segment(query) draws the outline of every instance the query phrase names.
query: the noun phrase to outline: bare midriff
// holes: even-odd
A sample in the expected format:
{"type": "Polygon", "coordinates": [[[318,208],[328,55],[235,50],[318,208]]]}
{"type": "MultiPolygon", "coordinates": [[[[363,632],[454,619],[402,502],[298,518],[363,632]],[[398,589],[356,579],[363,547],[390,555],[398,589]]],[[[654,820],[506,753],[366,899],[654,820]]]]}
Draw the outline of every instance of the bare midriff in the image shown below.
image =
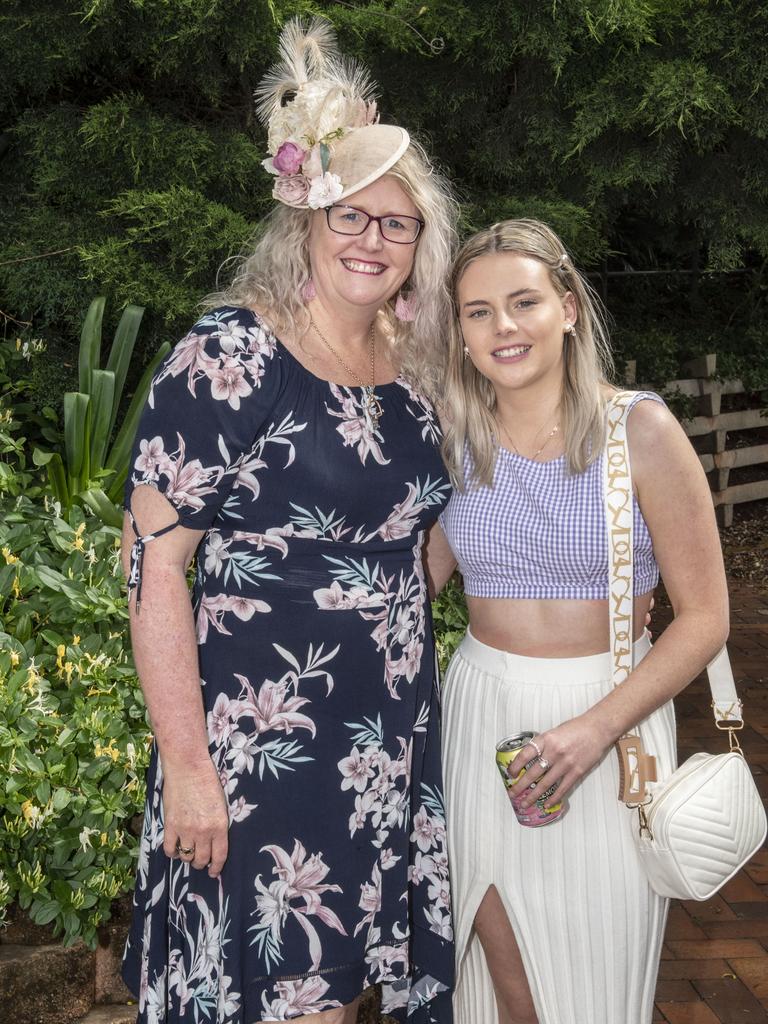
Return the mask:
{"type": "MultiPolygon", "coordinates": [[[[471,633],[477,640],[492,647],[527,657],[558,658],[572,658],[592,655],[608,651],[609,645],[608,605],[607,600],[563,600],[484,598],[467,596],[471,633]]],[[[643,633],[645,621],[653,594],[650,592],[634,599],[634,636],[637,640],[643,633]]]]}

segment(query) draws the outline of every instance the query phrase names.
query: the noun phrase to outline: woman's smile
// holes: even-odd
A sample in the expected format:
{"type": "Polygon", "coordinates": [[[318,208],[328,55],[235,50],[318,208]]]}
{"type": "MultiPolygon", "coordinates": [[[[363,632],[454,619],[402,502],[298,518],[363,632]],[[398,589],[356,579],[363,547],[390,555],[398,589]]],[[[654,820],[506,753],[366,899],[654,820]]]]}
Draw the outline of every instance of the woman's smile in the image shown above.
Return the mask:
{"type": "Polygon", "coordinates": [[[386,265],[379,262],[370,262],[346,258],[342,258],[341,262],[346,269],[354,273],[358,273],[377,276],[386,270],[386,265]]]}
{"type": "Polygon", "coordinates": [[[491,354],[496,361],[505,363],[514,362],[518,362],[525,358],[533,346],[524,344],[517,344],[515,345],[508,345],[494,350],[491,354]]]}

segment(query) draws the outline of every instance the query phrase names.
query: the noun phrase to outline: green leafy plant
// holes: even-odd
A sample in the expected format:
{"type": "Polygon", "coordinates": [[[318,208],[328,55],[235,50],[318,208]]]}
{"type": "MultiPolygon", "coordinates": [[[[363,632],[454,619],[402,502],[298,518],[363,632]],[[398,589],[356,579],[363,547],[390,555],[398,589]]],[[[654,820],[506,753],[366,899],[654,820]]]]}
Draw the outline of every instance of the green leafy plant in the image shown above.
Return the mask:
{"type": "Polygon", "coordinates": [[[438,659],[441,671],[445,672],[451,657],[465,633],[468,618],[465,599],[460,577],[455,573],[446,586],[432,603],[432,610],[438,659]]]}
{"type": "Polygon", "coordinates": [[[33,455],[35,464],[46,467],[54,495],[64,510],[81,503],[107,524],[119,527],[122,519],[119,504],[127,473],[133,438],[155,368],[171,348],[167,342],[163,343],[146,369],[134,394],[120,428],[111,442],[129,367],[144,310],[142,306],[128,305],[123,313],[115,333],[105,368],[100,367],[104,297],[98,297],[91,302],[81,333],[78,364],[79,391],[64,394],[64,454],[36,449],[33,455]]]}
{"type": "Polygon", "coordinates": [[[15,446],[38,443],[57,444],[59,439],[56,413],[49,405],[41,408],[37,402],[35,376],[46,357],[46,345],[42,338],[18,337],[12,340],[0,340],[0,392],[3,408],[7,415],[23,421],[26,437],[16,439],[15,446]]]}
{"type": "Polygon", "coordinates": [[[79,937],[95,946],[98,926],[109,917],[113,899],[132,888],[137,841],[129,825],[142,806],[150,739],[142,696],[124,636],[127,616],[119,552],[119,532],[77,506],[66,510],[44,493],[34,467],[28,467],[17,444],[19,425],[6,408],[0,416],[0,606],[0,924],[10,903],[16,903],[39,925],[49,924],[68,944],[79,937]]]}

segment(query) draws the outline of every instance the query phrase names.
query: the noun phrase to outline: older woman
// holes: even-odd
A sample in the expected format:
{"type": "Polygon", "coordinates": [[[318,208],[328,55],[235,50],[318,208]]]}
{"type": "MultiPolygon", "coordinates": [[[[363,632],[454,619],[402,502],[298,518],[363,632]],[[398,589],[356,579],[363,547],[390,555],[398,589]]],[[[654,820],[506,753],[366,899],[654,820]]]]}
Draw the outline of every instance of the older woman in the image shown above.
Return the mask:
{"type": "Polygon", "coordinates": [[[261,97],[279,206],[234,283],[179,344],[156,376],[137,436],[126,502],[125,552],[130,550],[131,626],[134,650],[155,736],[125,978],[139,997],[140,1024],[212,1021],[222,1024],[291,1020],[351,1024],[364,987],[382,981],[385,1011],[416,1021],[449,1021],[452,955],[431,630],[421,553],[423,536],[449,498],[434,412],[416,384],[433,364],[434,325],[449,318],[444,282],[452,248],[454,211],[447,188],[403,129],[377,123],[365,79],[340,60],[324,22],[305,32],[294,24],[283,33],[283,61],[264,82],[261,97]],[[184,575],[194,555],[197,567],[192,604],[184,575]]]}

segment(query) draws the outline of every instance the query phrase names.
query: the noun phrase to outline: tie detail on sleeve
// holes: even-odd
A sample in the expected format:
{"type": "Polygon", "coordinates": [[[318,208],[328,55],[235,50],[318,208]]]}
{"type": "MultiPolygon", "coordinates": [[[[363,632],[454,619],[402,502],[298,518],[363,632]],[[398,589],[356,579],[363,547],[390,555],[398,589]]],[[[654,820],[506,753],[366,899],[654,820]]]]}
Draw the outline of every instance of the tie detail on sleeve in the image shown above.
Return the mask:
{"type": "Polygon", "coordinates": [[[129,507],[128,513],[136,538],[132,545],[130,553],[130,571],[127,585],[129,597],[132,591],[136,589],[136,613],[140,613],[143,561],[146,544],[171,531],[180,525],[178,520],[160,529],[153,533],[142,536],[139,531],[133,514],[129,507]]]}

